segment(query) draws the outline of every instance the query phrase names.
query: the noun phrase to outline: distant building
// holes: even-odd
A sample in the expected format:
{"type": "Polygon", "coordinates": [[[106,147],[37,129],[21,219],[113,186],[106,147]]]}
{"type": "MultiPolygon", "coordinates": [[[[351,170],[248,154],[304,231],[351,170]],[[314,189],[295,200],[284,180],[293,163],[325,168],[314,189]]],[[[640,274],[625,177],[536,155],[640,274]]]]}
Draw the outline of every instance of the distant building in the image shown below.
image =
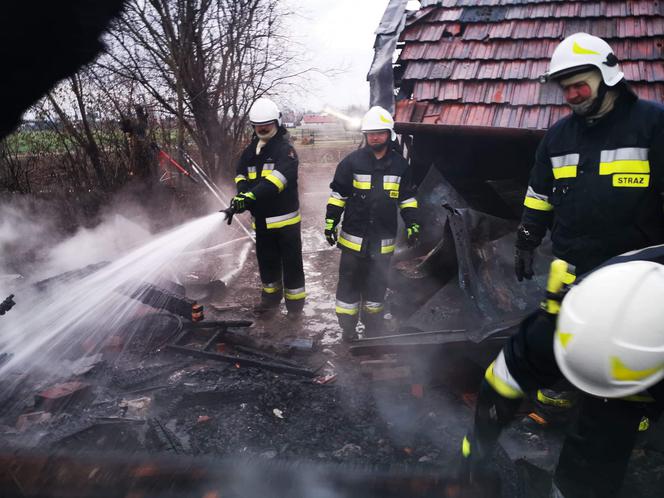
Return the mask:
{"type": "Polygon", "coordinates": [[[334,117],[329,115],[315,114],[305,114],[303,118],[303,125],[323,125],[336,124],[338,123],[338,119],[334,117]]]}
{"type": "Polygon", "coordinates": [[[23,120],[19,128],[19,129],[28,131],[38,131],[50,129],[54,126],[47,121],[43,120],[23,120]]]}

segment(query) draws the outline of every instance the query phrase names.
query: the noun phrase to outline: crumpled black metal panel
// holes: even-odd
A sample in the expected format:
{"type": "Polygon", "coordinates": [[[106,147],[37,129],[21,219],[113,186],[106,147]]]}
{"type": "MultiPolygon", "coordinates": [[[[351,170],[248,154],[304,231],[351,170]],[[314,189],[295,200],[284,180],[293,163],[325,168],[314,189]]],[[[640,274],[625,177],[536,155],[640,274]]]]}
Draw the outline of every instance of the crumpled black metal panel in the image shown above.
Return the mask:
{"type": "MultiPolygon", "coordinates": [[[[494,217],[468,208],[457,209],[446,206],[447,213],[442,238],[451,238],[454,244],[438,244],[442,251],[454,251],[453,259],[457,264],[457,278],[450,281],[435,294],[401,326],[401,332],[464,329],[470,340],[477,342],[496,332],[508,329],[519,323],[523,317],[537,308],[543,297],[551,254],[548,242],[538,249],[535,258],[535,279],[518,283],[514,273],[514,249],[516,229],[518,222],[494,217]]],[[[451,255],[438,254],[438,259],[449,260],[451,255]]]]}

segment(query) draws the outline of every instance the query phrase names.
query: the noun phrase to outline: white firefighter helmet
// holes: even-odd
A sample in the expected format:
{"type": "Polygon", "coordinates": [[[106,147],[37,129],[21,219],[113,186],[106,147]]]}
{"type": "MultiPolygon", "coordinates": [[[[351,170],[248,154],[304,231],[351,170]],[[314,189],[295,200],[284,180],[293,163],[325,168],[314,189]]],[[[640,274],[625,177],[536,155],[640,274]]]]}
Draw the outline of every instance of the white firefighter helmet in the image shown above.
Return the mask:
{"type": "Polygon", "coordinates": [[[249,112],[249,120],[252,125],[260,125],[269,123],[273,121],[277,122],[278,126],[281,126],[282,122],[282,116],[277,105],[271,100],[267,98],[259,98],[253,104],[249,112]]]}
{"type": "Polygon", "coordinates": [[[375,131],[383,131],[388,130],[391,132],[390,137],[392,141],[396,140],[396,134],[394,131],[394,120],[391,114],[385,109],[379,106],[372,106],[367,112],[362,119],[361,130],[363,133],[375,131]]]}
{"type": "Polygon", "coordinates": [[[564,39],[556,48],[551,58],[548,72],[539,79],[543,82],[558,78],[583,67],[592,66],[599,70],[605,84],[610,87],[614,86],[624,78],[624,74],[620,69],[617,58],[608,43],[598,37],[585,33],[576,33],[564,39]]]}
{"type": "Polygon", "coordinates": [[[581,390],[599,397],[614,398],[629,396],[645,390],[664,378],[664,266],[650,261],[633,261],[606,266],[594,272],[569,291],[562,302],[554,339],[554,350],[557,363],[565,377],[581,390]]]}

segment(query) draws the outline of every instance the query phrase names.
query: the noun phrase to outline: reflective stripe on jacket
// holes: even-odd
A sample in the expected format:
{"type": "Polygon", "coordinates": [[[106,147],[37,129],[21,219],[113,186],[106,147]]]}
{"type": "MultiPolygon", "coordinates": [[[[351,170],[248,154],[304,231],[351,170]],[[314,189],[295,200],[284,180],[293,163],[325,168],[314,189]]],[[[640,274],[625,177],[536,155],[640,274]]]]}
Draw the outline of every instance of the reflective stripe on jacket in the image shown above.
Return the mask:
{"type": "Polygon", "coordinates": [[[338,164],[333,181],[330,185],[332,192],[328,200],[326,218],[339,221],[343,213],[342,231],[339,233],[338,244],[344,250],[366,253],[371,245],[371,251],[382,254],[389,254],[394,251],[397,228],[397,209],[407,225],[416,222],[418,204],[411,183],[411,175],[410,168],[406,160],[391,147],[384,157],[378,161],[369,147],[365,147],[351,153],[338,164]]]}

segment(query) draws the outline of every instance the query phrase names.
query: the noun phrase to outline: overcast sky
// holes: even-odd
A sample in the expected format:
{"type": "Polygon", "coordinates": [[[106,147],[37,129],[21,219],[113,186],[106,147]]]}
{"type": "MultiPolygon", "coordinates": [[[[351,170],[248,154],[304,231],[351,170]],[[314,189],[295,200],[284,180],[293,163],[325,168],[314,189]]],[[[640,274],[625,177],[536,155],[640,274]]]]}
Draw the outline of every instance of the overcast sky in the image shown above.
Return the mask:
{"type": "Polygon", "coordinates": [[[350,105],[368,106],[369,98],[369,85],[365,78],[373,57],[374,33],[378,26],[389,0],[285,0],[290,9],[298,13],[292,23],[291,31],[298,40],[306,48],[315,66],[325,69],[342,69],[344,73],[333,77],[313,76],[307,84],[308,95],[299,96],[294,103],[300,107],[319,110],[328,105],[341,110],[350,105]]]}

